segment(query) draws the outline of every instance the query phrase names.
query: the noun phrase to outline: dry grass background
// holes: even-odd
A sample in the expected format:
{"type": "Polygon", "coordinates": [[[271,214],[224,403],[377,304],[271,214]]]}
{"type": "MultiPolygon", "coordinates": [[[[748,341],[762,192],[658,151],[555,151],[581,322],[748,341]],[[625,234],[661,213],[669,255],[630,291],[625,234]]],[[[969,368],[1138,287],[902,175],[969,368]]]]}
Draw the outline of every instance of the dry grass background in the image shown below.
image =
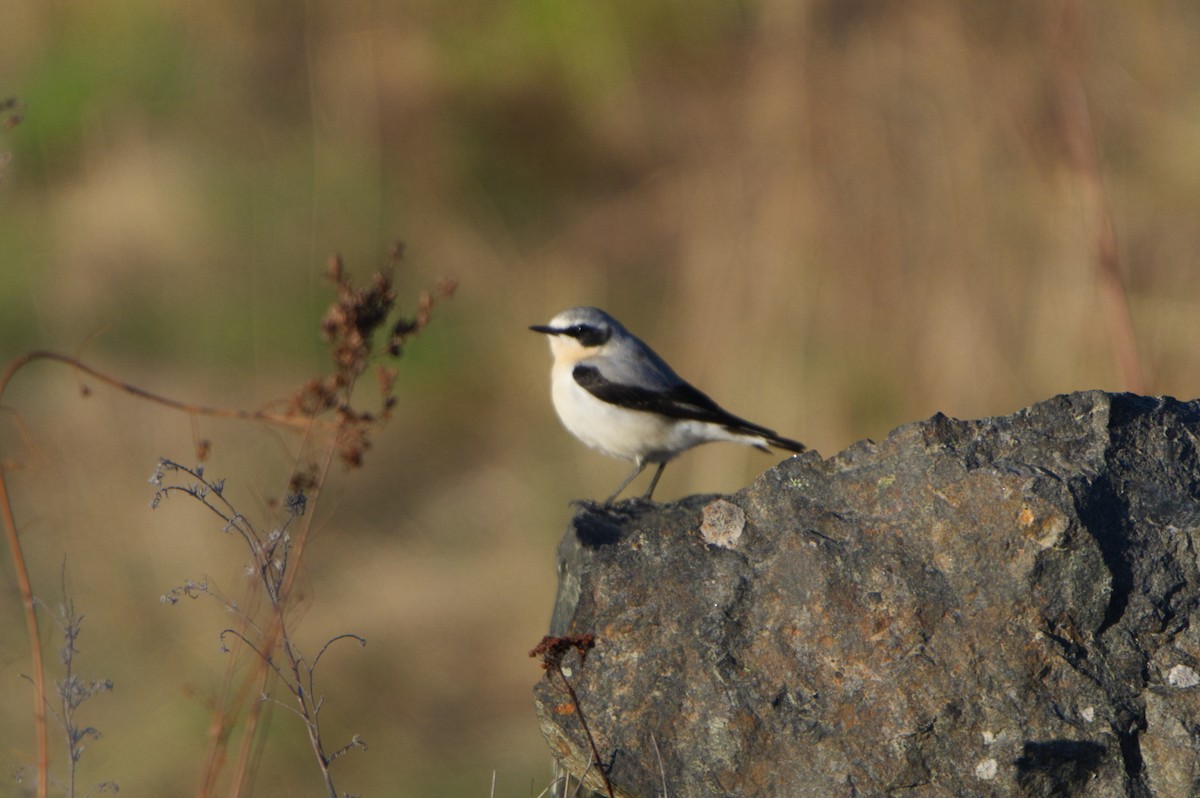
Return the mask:
{"type": "MultiPolygon", "coordinates": [[[[537,795],[550,776],[527,688],[541,673],[526,654],[545,629],[554,588],[553,551],[574,497],[603,497],[626,471],[572,441],[552,417],[545,343],[524,329],[575,303],[607,307],[725,406],[829,453],[938,411],[960,417],[1002,414],[1062,391],[1136,385],[1113,351],[1122,320],[1097,263],[1108,218],[1147,390],[1187,398],[1200,394],[1195,328],[1200,292],[1200,9],[1192,3],[1019,2],[987,4],[763,0],[577,3],[537,0],[438,2],[6,2],[0,9],[0,94],[24,101],[23,120],[0,138],[0,355],[56,347],[150,389],[204,403],[254,406],[283,395],[324,366],[316,325],[325,304],[324,261],[335,250],[364,277],[399,236],[410,248],[400,283],[416,291],[450,274],[462,287],[400,365],[400,409],[360,473],[334,475],[307,557],[300,638],[311,646],[340,631],[364,635],[367,649],[336,651],[323,666],[327,731],[335,745],[360,732],[372,748],[336,763],[339,787],[363,795],[487,795],[494,769],[497,795],[537,795]]],[[[117,684],[83,711],[104,734],[81,762],[83,782],[115,779],[127,795],[189,795],[198,783],[210,702],[220,696],[228,658],[217,652],[222,613],[204,601],[161,607],[157,596],[186,579],[208,575],[236,595],[244,555],[199,508],[176,501],[150,513],[148,478],[159,455],[186,461],[194,443],[187,419],[101,390],[84,400],[71,373],[45,365],[25,373],[5,399],[4,459],[26,458],[10,485],[39,596],[54,606],[63,556],[84,626],[77,669],[117,684]],[[24,457],[16,419],[28,427],[42,457],[24,457]]],[[[247,514],[281,494],[292,462],[287,443],[268,430],[204,421],[214,445],[209,467],[247,514]]],[[[33,744],[18,599],[6,568],[0,615],[0,773],[28,771],[33,744]]],[[[716,445],[691,453],[667,470],[658,497],[736,489],[774,462],[753,451],[716,445]]],[[[295,718],[275,711],[255,782],[256,795],[318,794],[320,787],[295,718]]]]}

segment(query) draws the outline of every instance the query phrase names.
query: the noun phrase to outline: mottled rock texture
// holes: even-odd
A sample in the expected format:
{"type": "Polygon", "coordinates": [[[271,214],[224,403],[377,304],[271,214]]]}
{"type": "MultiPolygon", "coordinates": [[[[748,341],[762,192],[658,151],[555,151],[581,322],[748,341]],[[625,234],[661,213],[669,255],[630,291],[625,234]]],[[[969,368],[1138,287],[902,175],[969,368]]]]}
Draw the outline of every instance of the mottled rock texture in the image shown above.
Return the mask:
{"type": "MultiPolygon", "coordinates": [[[[1200,578],[1196,555],[1200,526],[1200,403],[1092,392],[1057,397],[1006,417],[963,422],[940,416],[895,430],[883,443],[862,442],[825,461],[813,452],[786,461],[732,497],[694,497],[666,506],[635,501],[578,511],[559,549],[560,588],[551,633],[594,634],[597,642],[584,663],[569,655],[566,672],[580,699],[576,708],[558,681],[543,678],[535,688],[536,707],[551,750],[567,770],[583,775],[592,757],[577,716],[584,712],[617,796],[908,796],[1200,796],[1200,578]]],[[[599,789],[594,769],[585,783],[599,789]]]]}

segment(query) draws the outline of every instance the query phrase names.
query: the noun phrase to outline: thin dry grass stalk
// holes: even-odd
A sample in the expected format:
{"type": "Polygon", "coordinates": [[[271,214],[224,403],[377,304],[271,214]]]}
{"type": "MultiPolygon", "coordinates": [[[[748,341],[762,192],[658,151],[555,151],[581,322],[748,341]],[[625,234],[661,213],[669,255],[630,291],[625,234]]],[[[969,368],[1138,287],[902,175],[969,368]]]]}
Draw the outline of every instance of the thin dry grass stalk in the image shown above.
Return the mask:
{"type": "Polygon", "coordinates": [[[1139,356],[1127,289],[1121,277],[1115,231],[1104,192],[1096,140],[1086,94],[1079,76],[1076,53],[1079,44],[1083,11],[1078,0],[1066,0],[1059,24],[1054,71],[1060,109],[1062,130],[1069,159],[1078,179],[1085,213],[1095,233],[1094,252],[1097,278],[1108,318],[1108,328],[1114,357],[1125,389],[1142,395],[1149,391],[1146,370],[1139,356]]]}

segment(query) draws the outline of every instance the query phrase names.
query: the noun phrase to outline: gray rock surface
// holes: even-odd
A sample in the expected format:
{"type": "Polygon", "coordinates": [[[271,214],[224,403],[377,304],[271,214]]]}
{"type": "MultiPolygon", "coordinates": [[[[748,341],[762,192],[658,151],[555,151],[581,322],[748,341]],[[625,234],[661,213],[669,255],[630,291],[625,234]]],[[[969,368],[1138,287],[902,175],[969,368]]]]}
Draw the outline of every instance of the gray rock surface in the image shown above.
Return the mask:
{"type": "MultiPolygon", "coordinates": [[[[558,681],[541,679],[534,697],[544,735],[562,766],[580,776],[593,759],[575,710],[584,712],[617,795],[908,796],[1200,796],[1200,579],[1196,553],[1200,527],[1200,403],[1091,392],[1057,397],[1006,417],[962,422],[941,416],[899,428],[881,443],[862,442],[825,461],[813,452],[789,459],[732,497],[693,497],[665,506],[634,501],[577,512],[559,548],[560,587],[551,634],[595,634],[596,642],[585,662],[565,660],[580,706],[575,707],[558,681]]],[[[600,788],[594,769],[584,783],[600,788]]]]}

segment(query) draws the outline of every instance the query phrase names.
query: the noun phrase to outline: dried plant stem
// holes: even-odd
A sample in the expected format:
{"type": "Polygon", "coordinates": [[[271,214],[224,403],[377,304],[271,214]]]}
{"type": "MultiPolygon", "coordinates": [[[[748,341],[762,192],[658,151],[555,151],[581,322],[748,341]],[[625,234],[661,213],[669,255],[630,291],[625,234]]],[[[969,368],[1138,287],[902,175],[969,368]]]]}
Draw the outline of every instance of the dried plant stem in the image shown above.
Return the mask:
{"type": "Polygon", "coordinates": [[[32,362],[46,360],[62,363],[115,389],[162,406],[184,412],[192,416],[201,416],[246,421],[257,421],[290,428],[304,428],[325,426],[329,424],[306,414],[265,410],[249,410],[207,406],[175,399],[149,391],[91,367],[76,357],[48,350],[39,350],[24,354],[11,361],[0,383],[0,397],[9,380],[19,369],[32,362]]]}
{"type": "MultiPolygon", "coordinates": [[[[252,695],[265,695],[273,672],[269,656],[285,633],[283,626],[283,611],[294,580],[294,568],[288,568],[278,590],[274,595],[268,590],[273,609],[271,621],[261,632],[260,647],[250,646],[255,653],[256,666],[243,680],[236,691],[227,688],[226,693],[235,693],[236,698],[225,706],[248,707],[244,730],[234,766],[230,797],[238,798],[246,788],[254,755],[257,728],[265,702],[249,700],[252,695]]],[[[203,781],[196,798],[205,798],[213,793],[218,775],[226,763],[226,749],[239,716],[238,712],[229,712],[221,709],[216,712],[209,734],[209,752],[206,756],[203,781]]],[[[313,515],[306,513],[296,534],[293,562],[300,563],[313,515]]],[[[331,438],[311,498],[315,500],[331,466],[336,447],[331,438]]],[[[253,624],[248,616],[241,616],[242,629],[231,630],[233,635],[244,641],[248,641],[247,632],[253,624]]],[[[237,665],[236,661],[230,661],[228,679],[232,682],[237,665]]]]}
{"type": "MultiPolygon", "coordinates": [[[[270,595],[272,606],[271,624],[266,630],[259,658],[259,672],[247,677],[247,683],[260,678],[264,685],[269,678],[269,670],[273,667],[269,656],[280,640],[296,685],[303,685],[300,675],[300,660],[286,633],[284,615],[287,599],[290,594],[298,568],[292,567],[286,570],[276,595],[270,595]]],[[[325,784],[331,798],[338,798],[329,770],[330,759],[325,753],[320,739],[314,709],[308,705],[303,695],[297,695],[303,720],[325,784]]],[[[335,456],[337,435],[330,438],[310,499],[315,504],[335,456]]],[[[299,529],[294,537],[294,563],[303,562],[303,553],[314,514],[310,512],[304,515],[299,529]]],[[[244,736],[238,758],[237,783],[241,783],[247,772],[246,764],[253,742],[253,735],[251,727],[244,736]]],[[[261,702],[251,710],[252,725],[256,724],[261,711],[261,702]]],[[[311,688],[311,669],[309,683],[311,688]]]]}
{"type": "Polygon", "coordinates": [[[668,790],[663,761],[656,737],[651,730],[650,736],[654,749],[659,770],[663,798],[669,798],[669,794],[668,790]]]}
{"type": "MultiPolygon", "coordinates": [[[[576,692],[562,670],[562,660],[571,651],[575,651],[579,659],[580,668],[584,663],[588,653],[595,644],[596,636],[589,634],[557,637],[547,636],[530,652],[530,656],[541,659],[543,668],[552,677],[555,673],[562,682],[569,696],[591,751],[591,757],[588,770],[594,766],[599,772],[609,798],[614,798],[614,792],[594,738],[588,725],[576,692]]],[[[569,786],[570,778],[569,774],[563,783],[564,787],[569,786]]],[[[581,788],[586,772],[579,779],[581,788]]]]}
{"type": "MultiPolygon", "coordinates": [[[[268,694],[267,685],[274,674],[295,697],[295,706],[287,706],[302,720],[330,798],[338,798],[330,770],[331,763],[351,748],[365,746],[357,737],[349,745],[333,753],[327,752],[320,733],[319,716],[322,700],[315,691],[314,674],[319,661],[332,643],[348,637],[365,643],[356,635],[338,635],[326,642],[310,664],[293,644],[287,628],[286,612],[298,565],[302,558],[314,514],[306,511],[290,540],[291,549],[281,578],[277,584],[265,575],[269,563],[258,563],[271,610],[268,620],[260,626],[241,613],[242,627],[227,629],[223,634],[237,638],[253,652],[258,665],[242,682],[235,706],[245,706],[255,688],[263,696],[268,694]],[[277,651],[283,661],[276,659],[277,651]]],[[[199,796],[209,795],[226,760],[225,750],[240,713],[220,711],[210,732],[210,752],[207,758],[204,784],[199,796]]],[[[253,760],[258,722],[266,701],[251,702],[236,760],[230,796],[240,796],[247,787],[253,760]]],[[[227,528],[241,534],[253,552],[261,552],[260,540],[222,495],[211,490],[203,494],[203,503],[227,522],[227,528]]],[[[306,501],[314,505],[337,455],[342,424],[340,420],[329,439],[306,501]]],[[[203,480],[199,473],[171,463],[172,468],[186,472],[198,480],[203,480]]]]}
{"type": "MultiPolygon", "coordinates": [[[[48,794],[49,759],[48,738],[45,705],[46,696],[43,658],[40,643],[40,631],[29,573],[20,543],[8,493],[4,465],[0,463],[0,507],[21,595],[30,647],[32,664],[31,680],[34,686],[34,719],[37,742],[37,798],[45,798],[48,794]]],[[[6,373],[0,385],[1,396],[11,373],[6,373]]]]}
{"type": "MultiPolygon", "coordinates": [[[[19,467],[17,463],[6,460],[0,463],[0,510],[23,604],[32,662],[30,678],[34,686],[34,719],[37,741],[37,797],[44,798],[48,795],[49,769],[48,735],[45,710],[46,695],[44,665],[40,643],[40,630],[27,563],[23,553],[7,487],[6,472],[19,467]]],[[[91,367],[75,357],[52,351],[40,350],[24,354],[10,361],[0,379],[0,399],[4,394],[11,380],[25,366],[38,361],[51,361],[66,365],[100,382],[137,398],[187,413],[190,417],[202,416],[255,421],[308,430],[315,425],[327,424],[304,414],[287,414],[264,410],[250,411],[233,408],[210,407],[182,401],[150,392],[91,367]]]]}
{"type": "MultiPolygon", "coordinates": [[[[252,779],[252,772],[261,749],[262,738],[257,737],[259,722],[267,702],[258,701],[253,703],[248,712],[242,742],[238,752],[238,757],[234,765],[230,798],[239,798],[252,779]]],[[[267,692],[272,673],[260,660],[254,676],[258,678],[257,689],[260,695],[267,692]]],[[[252,686],[254,682],[253,676],[244,682],[247,687],[252,686]]]]}
{"type": "Polygon", "coordinates": [[[553,668],[553,672],[558,674],[570,697],[583,731],[591,749],[592,757],[592,763],[596,768],[602,779],[608,798],[614,798],[614,791],[607,774],[607,770],[603,765],[598,749],[585,717],[576,692],[560,668],[553,668]]]}
{"type": "Polygon", "coordinates": [[[263,702],[249,700],[251,696],[265,692],[271,673],[259,659],[254,673],[244,679],[235,691],[232,686],[238,665],[236,660],[230,660],[227,672],[224,708],[215,710],[209,733],[209,747],[204,763],[201,783],[196,791],[197,798],[205,798],[215,791],[217,779],[226,764],[228,744],[238,717],[238,711],[226,711],[228,707],[241,708],[248,707],[245,734],[234,768],[234,773],[229,793],[230,798],[239,798],[248,780],[253,751],[253,742],[263,702]]]}

